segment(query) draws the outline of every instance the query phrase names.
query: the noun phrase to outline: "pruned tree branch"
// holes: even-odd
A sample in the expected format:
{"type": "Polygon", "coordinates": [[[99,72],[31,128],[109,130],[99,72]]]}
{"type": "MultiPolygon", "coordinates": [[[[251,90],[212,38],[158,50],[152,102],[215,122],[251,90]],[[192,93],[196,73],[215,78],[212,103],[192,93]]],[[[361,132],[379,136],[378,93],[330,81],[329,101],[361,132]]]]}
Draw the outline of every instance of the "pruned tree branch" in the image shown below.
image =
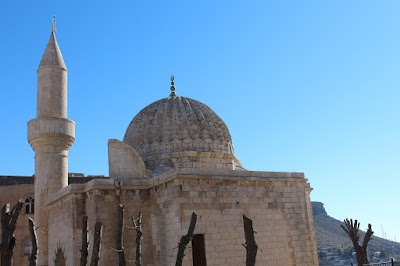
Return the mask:
{"type": "Polygon", "coordinates": [[[354,249],[356,253],[357,261],[358,265],[361,266],[364,264],[368,264],[367,247],[373,233],[371,224],[368,224],[368,228],[366,234],[365,234],[362,246],[360,246],[359,241],[359,229],[360,223],[356,220],[354,220],[354,224],[352,219],[347,219],[347,217],[344,221],[344,225],[342,224],[341,223],[341,227],[353,243],[354,249]]]}
{"type": "Polygon", "coordinates": [[[89,245],[87,237],[88,229],[88,216],[83,216],[82,219],[82,235],[81,240],[82,238],[81,249],[81,253],[80,266],[85,266],[87,265],[88,251],[88,247],[89,245]]]}
{"type": "Polygon", "coordinates": [[[3,206],[0,214],[1,218],[1,240],[0,249],[1,257],[0,261],[2,266],[11,266],[13,251],[16,244],[16,240],[14,234],[16,223],[18,219],[19,215],[24,203],[21,199],[15,205],[10,212],[10,205],[9,203],[3,206]]]}
{"type": "Polygon", "coordinates": [[[132,216],[132,222],[136,231],[136,256],[135,265],[137,266],[141,266],[141,240],[143,239],[142,235],[143,235],[141,226],[142,220],[142,214],[140,211],[138,217],[135,221],[134,216],[132,216]]]}
{"type": "Polygon", "coordinates": [[[123,241],[123,221],[124,205],[120,203],[118,204],[117,221],[117,241],[116,245],[117,245],[119,266],[124,266],[126,265],[126,261],[124,252],[123,241]]]}
{"type": "Polygon", "coordinates": [[[100,258],[99,257],[100,246],[102,233],[102,223],[100,222],[96,222],[95,226],[94,235],[93,246],[91,262],[90,266],[97,266],[100,258]]]}
{"type": "Polygon", "coordinates": [[[373,233],[371,224],[368,224],[368,228],[364,237],[363,243],[362,247],[364,252],[367,258],[367,247],[369,242],[372,238],[373,233]]]}
{"type": "Polygon", "coordinates": [[[256,262],[256,258],[257,254],[258,246],[255,241],[253,226],[252,220],[247,217],[243,214],[243,218],[245,237],[246,242],[244,245],[246,249],[246,266],[254,266],[256,262]]]}
{"type": "Polygon", "coordinates": [[[190,242],[193,236],[194,231],[197,220],[197,216],[193,211],[191,218],[191,220],[187,235],[181,237],[181,239],[178,245],[178,252],[175,266],[181,266],[183,261],[184,256],[185,256],[184,252],[188,243],[190,242]]]}
{"type": "Polygon", "coordinates": [[[28,261],[29,259],[29,266],[36,266],[37,262],[37,252],[38,250],[37,237],[36,233],[34,220],[31,218],[30,217],[28,221],[30,236],[32,245],[32,249],[28,261]]]}

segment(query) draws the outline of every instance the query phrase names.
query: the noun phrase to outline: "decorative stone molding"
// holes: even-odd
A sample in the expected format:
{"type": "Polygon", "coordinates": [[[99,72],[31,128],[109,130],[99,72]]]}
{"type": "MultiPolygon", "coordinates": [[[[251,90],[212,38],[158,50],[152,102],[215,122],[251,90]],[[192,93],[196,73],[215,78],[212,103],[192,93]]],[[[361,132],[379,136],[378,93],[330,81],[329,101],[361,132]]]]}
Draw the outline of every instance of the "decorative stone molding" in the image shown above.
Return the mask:
{"type": "Polygon", "coordinates": [[[54,146],[59,147],[59,148],[68,150],[73,144],[75,140],[75,138],[74,137],[62,134],[54,133],[49,133],[45,134],[41,134],[41,136],[30,140],[30,144],[35,151],[45,147],[48,146],[54,146]]]}

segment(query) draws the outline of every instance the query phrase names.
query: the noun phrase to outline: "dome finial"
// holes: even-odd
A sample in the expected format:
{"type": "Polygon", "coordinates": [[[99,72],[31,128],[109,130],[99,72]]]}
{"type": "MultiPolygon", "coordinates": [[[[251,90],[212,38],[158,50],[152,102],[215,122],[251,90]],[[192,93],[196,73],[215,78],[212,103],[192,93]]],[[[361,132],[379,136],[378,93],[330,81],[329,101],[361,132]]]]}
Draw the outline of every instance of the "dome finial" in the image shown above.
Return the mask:
{"type": "Polygon", "coordinates": [[[176,96],[175,89],[176,89],[174,83],[174,75],[171,75],[170,79],[171,81],[171,88],[170,86],[171,93],[170,95],[171,97],[176,96]]]}
{"type": "Polygon", "coordinates": [[[56,17],[54,14],[52,21],[52,34],[55,34],[56,32],[56,17]]]}

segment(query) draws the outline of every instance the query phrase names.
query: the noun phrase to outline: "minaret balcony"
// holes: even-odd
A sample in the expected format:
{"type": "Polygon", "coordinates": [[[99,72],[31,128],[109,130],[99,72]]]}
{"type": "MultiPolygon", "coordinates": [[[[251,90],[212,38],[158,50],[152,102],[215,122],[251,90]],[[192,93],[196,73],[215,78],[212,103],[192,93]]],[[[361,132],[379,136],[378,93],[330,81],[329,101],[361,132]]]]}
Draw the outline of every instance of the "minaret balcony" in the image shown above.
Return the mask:
{"type": "Polygon", "coordinates": [[[37,118],[28,122],[28,141],[34,150],[39,150],[46,147],[51,146],[55,148],[64,149],[68,150],[74,142],[75,138],[75,122],[71,120],[64,118],[37,118]]]}

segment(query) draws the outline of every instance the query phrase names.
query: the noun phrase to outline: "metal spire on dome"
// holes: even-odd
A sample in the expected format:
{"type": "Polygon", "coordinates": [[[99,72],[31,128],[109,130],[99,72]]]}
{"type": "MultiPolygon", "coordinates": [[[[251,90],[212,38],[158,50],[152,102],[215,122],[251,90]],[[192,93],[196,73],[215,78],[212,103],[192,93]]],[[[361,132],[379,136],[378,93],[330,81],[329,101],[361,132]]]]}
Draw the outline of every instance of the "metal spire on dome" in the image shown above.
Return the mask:
{"type": "Polygon", "coordinates": [[[54,14],[52,21],[52,34],[55,34],[56,32],[56,17],[54,14]]]}
{"type": "Polygon", "coordinates": [[[176,90],[174,83],[174,75],[171,75],[170,79],[171,81],[171,88],[170,86],[171,93],[170,95],[171,97],[176,96],[175,90],[176,90]]]}

